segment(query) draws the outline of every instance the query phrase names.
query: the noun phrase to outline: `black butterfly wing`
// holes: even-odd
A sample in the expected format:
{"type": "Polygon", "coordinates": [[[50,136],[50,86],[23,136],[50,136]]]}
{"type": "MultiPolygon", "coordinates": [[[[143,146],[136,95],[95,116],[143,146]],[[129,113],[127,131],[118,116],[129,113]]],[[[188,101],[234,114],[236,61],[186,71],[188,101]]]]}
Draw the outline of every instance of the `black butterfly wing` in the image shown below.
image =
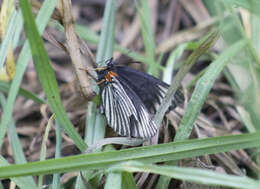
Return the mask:
{"type": "MultiPolygon", "coordinates": [[[[156,110],[156,106],[161,103],[162,99],[165,95],[169,87],[169,85],[158,79],[150,75],[145,73],[128,67],[120,66],[114,66],[113,71],[119,75],[121,79],[125,81],[128,85],[132,89],[145,105],[147,109],[151,112],[155,112],[156,110]]],[[[175,108],[178,104],[179,105],[183,104],[184,98],[183,94],[179,91],[178,90],[175,94],[170,110],[175,108]]]]}
{"type": "Polygon", "coordinates": [[[157,128],[155,124],[152,120],[152,118],[147,109],[140,99],[135,93],[131,87],[122,79],[118,76],[119,77],[113,77],[112,82],[108,82],[103,89],[102,94],[103,105],[105,110],[106,117],[109,125],[111,127],[118,133],[122,136],[135,137],[140,138],[151,138],[157,132],[157,128]]]}

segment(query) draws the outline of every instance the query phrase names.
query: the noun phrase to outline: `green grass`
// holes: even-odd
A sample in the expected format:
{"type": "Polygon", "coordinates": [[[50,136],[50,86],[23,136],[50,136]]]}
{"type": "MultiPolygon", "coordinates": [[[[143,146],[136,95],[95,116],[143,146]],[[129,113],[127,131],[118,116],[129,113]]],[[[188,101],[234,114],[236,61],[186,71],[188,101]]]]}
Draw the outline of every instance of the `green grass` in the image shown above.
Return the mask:
{"type": "Polygon", "coordinates": [[[257,132],[252,134],[246,134],[227,136],[215,137],[203,139],[194,139],[178,142],[174,142],[142,147],[138,147],[115,151],[113,150],[102,152],[97,152],[72,156],[56,159],[52,159],[24,164],[0,167],[0,179],[3,178],[32,175],[48,174],[53,173],[57,173],[80,170],[92,170],[99,169],[104,170],[113,165],[124,162],[124,161],[135,160],[145,163],[152,163],[161,162],[184,159],[185,158],[194,157],[208,154],[217,153],[233,150],[258,147],[260,138],[260,133],[257,132]]]}

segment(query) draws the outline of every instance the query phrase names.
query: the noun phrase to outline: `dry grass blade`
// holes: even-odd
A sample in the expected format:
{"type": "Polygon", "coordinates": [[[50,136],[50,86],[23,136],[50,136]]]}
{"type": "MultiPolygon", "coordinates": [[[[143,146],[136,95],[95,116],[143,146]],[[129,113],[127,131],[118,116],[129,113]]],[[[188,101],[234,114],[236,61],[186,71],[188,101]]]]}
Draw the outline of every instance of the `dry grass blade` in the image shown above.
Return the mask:
{"type": "MultiPolygon", "coordinates": [[[[71,12],[72,12],[71,1],[63,0],[61,0],[60,3],[59,10],[60,12],[63,16],[62,22],[64,25],[65,30],[65,34],[68,46],[68,50],[71,59],[75,74],[79,83],[80,88],[83,95],[85,97],[90,100],[91,99],[95,96],[95,92],[92,89],[90,80],[91,81],[86,72],[78,68],[85,68],[87,64],[84,63],[80,50],[77,34],[75,32],[74,27],[74,23],[73,18],[71,12]]],[[[91,57],[90,59],[89,57],[88,61],[92,61],[91,57]]]]}
{"type": "Polygon", "coordinates": [[[156,50],[157,55],[159,53],[166,52],[170,50],[180,44],[185,42],[200,38],[201,37],[207,33],[210,29],[211,28],[216,24],[217,20],[216,18],[211,18],[207,20],[190,29],[175,33],[166,40],[159,44],[156,50]]]}

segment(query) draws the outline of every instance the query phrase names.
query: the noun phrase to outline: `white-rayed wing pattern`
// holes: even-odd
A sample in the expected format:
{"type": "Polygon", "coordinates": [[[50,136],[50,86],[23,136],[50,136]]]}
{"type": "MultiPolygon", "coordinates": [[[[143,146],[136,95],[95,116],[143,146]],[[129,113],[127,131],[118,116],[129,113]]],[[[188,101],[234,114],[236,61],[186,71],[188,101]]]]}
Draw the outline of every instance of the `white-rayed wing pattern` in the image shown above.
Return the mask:
{"type": "Polygon", "coordinates": [[[109,126],[113,128],[118,133],[123,136],[142,138],[151,138],[157,132],[157,128],[154,122],[153,122],[150,114],[144,105],[139,98],[131,88],[127,88],[127,92],[119,80],[115,77],[113,77],[112,82],[108,82],[104,88],[102,92],[102,98],[106,116],[109,126]],[[138,103],[134,103],[133,100],[139,101],[138,103]]]}

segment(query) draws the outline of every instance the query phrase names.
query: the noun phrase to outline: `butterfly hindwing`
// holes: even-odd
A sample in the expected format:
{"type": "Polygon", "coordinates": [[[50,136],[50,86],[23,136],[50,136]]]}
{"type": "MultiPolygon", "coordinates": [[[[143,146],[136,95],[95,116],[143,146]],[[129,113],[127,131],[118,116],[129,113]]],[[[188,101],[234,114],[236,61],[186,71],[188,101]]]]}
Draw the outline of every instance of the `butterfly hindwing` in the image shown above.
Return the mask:
{"type": "Polygon", "coordinates": [[[103,104],[108,123],[113,129],[121,135],[125,136],[141,138],[149,138],[155,135],[157,131],[156,125],[152,120],[151,116],[147,109],[140,99],[133,90],[128,85],[125,81],[120,79],[120,77],[114,77],[112,82],[107,83],[102,92],[103,104]]]}

